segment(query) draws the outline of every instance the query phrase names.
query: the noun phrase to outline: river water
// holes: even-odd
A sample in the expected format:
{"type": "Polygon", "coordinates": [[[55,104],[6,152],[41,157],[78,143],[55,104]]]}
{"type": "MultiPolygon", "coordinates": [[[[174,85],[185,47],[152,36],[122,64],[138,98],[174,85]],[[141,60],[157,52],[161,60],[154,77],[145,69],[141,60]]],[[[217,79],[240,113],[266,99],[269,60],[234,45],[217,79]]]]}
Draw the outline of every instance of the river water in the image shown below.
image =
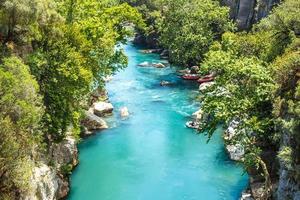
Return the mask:
{"type": "Polygon", "coordinates": [[[239,165],[229,160],[225,152],[221,135],[221,129],[217,131],[208,144],[206,136],[197,134],[195,130],[186,128],[185,123],[191,114],[199,108],[200,104],[195,99],[197,95],[197,85],[190,82],[181,80],[175,73],[175,67],[162,69],[137,67],[137,64],[146,61],[159,62],[159,56],[155,54],[142,54],[138,48],[129,44],[124,47],[129,60],[129,66],[115,75],[112,81],[107,84],[110,100],[115,107],[114,116],[108,119],[111,128],[86,139],[79,144],[80,163],[71,176],[71,192],[68,199],[73,200],[234,200],[239,198],[243,189],[247,187],[248,177],[239,165]],[[119,116],[119,109],[124,106],[128,107],[131,116],[123,121],[119,116]],[[161,80],[171,81],[175,85],[168,87],[163,87],[159,84],[161,80]]]}

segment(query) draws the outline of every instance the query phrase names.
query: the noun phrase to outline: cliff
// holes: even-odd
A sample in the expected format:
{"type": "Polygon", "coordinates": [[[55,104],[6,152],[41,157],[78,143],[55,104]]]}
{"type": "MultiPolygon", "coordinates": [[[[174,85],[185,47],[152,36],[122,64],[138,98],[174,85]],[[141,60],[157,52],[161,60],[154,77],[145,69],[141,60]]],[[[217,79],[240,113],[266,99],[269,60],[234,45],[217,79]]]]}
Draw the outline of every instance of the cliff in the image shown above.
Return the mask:
{"type": "Polygon", "coordinates": [[[238,29],[241,30],[245,30],[251,28],[252,25],[268,15],[271,10],[274,6],[280,2],[280,0],[221,0],[222,5],[230,7],[230,16],[237,24],[238,29]]]}

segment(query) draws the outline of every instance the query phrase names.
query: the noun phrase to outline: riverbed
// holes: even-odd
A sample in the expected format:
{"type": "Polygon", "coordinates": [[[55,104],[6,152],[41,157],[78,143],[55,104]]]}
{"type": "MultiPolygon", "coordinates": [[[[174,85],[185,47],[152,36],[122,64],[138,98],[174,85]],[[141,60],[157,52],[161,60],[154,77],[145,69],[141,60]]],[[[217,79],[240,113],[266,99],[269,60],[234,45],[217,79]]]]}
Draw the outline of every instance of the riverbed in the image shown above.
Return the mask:
{"type": "Polygon", "coordinates": [[[162,62],[157,54],[144,54],[135,46],[128,44],[124,48],[129,60],[129,66],[116,74],[106,87],[108,91],[110,100],[115,107],[113,116],[107,119],[111,128],[100,132],[93,136],[86,139],[79,144],[79,157],[80,163],[71,176],[71,192],[68,199],[73,200],[211,200],[238,200],[242,192],[248,185],[248,176],[244,172],[241,166],[229,159],[225,151],[220,128],[207,145],[207,136],[198,133],[194,130],[186,128],[185,123],[190,119],[190,115],[200,107],[200,103],[196,99],[198,93],[197,89],[198,85],[189,81],[185,81],[176,75],[176,67],[171,67],[160,69],[149,67],[137,67],[140,62],[162,62]],[[128,107],[130,114],[129,119],[122,119],[119,115],[119,109],[124,106],[128,107]],[[161,80],[170,81],[173,85],[163,87],[159,85],[161,80]]]}

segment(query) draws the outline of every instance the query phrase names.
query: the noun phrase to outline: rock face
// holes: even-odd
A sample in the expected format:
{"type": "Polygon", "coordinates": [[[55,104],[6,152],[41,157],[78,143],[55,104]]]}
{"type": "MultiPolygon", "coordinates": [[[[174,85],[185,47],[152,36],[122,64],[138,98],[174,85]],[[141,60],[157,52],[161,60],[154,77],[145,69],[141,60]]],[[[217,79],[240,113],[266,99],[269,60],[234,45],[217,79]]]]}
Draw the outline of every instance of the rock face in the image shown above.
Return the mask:
{"type": "Polygon", "coordinates": [[[30,191],[26,194],[22,194],[20,199],[25,200],[52,200],[61,199],[66,197],[69,191],[69,184],[67,180],[57,174],[57,170],[54,169],[49,167],[48,165],[39,163],[39,166],[36,166],[33,171],[33,175],[31,179],[31,187],[30,191]]]}
{"type": "Polygon", "coordinates": [[[51,148],[50,149],[52,152],[52,160],[57,168],[59,169],[60,167],[65,165],[70,164],[75,167],[78,163],[78,152],[76,140],[72,137],[71,136],[67,136],[63,141],[57,144],[53,144],[51,148]]]}
{"type": "Polygon", "coordinates": [[[244,148],[243,146],[239,144],[234,144],[236,145],[228,145],[226,146],[226,150],[228,151],[230,158],[231,159],[237,161],[241,161],[244,155],[244,148]]]}
{"type": "MultiPolygon", "coordinates": [[[[283,160],[279,160],[280,165],[279,172],[279,179],[277,193],[277,200],[286,199],[300,200],[300,184],[299,180],[297,180],[297,170],[296,166],[292,167],[287,167],[283,160]]],[[[295,139],[291,136],[292,134],[287,131],[283,131],[283,133],[281,145],[282,147],[287,146],[295,145],[296,144],[295,139]]],[[[298,169],[299,171],[299,167],[298,165],[298,169]]]]}
{"type": "Polygon", "coordinates": [[[33,175],[31,181],[31,190],[29,194],[27,194],[23,197],[21,197],[21,199],[26,200],[52,200],[56,199],[56,193],[58,189],[59,185],[58,184],[58,177],[56,174],[55,170],[51,169],[48,165],[42,164],[39,166],[34,168],[33,173],[33,175]]]}
{"type": "Polygon", "coordinates": [[[85,115],[86,115],[85,119],[82,120],[81,123],[88,131],[92,131],[97,130],[107,129],[108,127],[107,123],[101,118],[97,116],[91,112],[89,111],[85,111],[85,115]]]}
{"type": "Polygon", "coordinates": [[[33,173],[31,178],[30,191],[25,194],[21,195],[20,199],[25,200],[53,200],[65,198],[69,192],[69,187],[68,178],[60,174],[61,167],[69,164],[74,167],[78,162],[78,152],[76,144],[76,140],[69,135],[66,139],[59,143],[51,146],[49,151],[51,156],[50,158],[53,163],[54,168],[42,162],[38,163],[33,169],[33,173]]]}
{"type": "Polygon", "coordinates": [[[221,0],[222,4],[227,6],[230,7],[230,15],[232,19],[236,22],[239,29],[242,30],[248,29],[250,28],[252,24],[257,22],[268,15],[268,14],[275,5],[281,1],[279,0],[221,0]]]}
{"type": "Polygon", "coordinates": [[[108,114],[111,114],[113,110],[113,105],[111,103],[103,102],[97,102],[95,103],[94,103],[92,108],[95,115],[99,116],[100,117],[104,116],[108,114]]]}
{"type": "Polygon", "coordinates": [[[237,120],[232,120],[229,124],[229,125],[224,134],[224,139],[227,141],[231,140],[237,133],[237,129],[239,125],[239,121],[237,120]]]}
{"type": "Polygon", "coordinates": [[[223,138],[227,144],[226,147],[226,149],[229,154],[230,159],[234,160],[235,161],[240,161],[242,160],[245,153],[243,145],[239,144],[232,144],[231,139],[232,141],[233,137],[239,133],[238,127],[240,123],[238,120],[232,120],[229,124],[228,128],[225,130],[223,138]]]}

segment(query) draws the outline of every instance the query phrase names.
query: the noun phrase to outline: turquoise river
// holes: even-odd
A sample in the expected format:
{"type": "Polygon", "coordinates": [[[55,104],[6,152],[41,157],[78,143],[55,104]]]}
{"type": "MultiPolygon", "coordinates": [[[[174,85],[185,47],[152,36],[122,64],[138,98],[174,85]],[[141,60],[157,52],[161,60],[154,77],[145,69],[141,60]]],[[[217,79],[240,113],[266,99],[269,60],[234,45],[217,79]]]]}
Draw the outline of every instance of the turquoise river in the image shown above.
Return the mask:
{"type": "Polygon", "coordinates": [[[80,163],[71,176],[71,191],[68,200],[234,200],[239,199],[242,191],[247,187],[248,177],[239,165],[229,160],[225,152],[221,135],[221,129],[216,133],[207,145],[207,136],[197,134],[195,130],[187,129],[184,124],[189,120],[191,114],[199,108],[200,104],[195,100],[198,94],[197,85],[190,82],[181,80],[175,73],[176,69],[172,67],[162,69],[138,67],[139,63],[146,61],[153,62],[160,62],[158,54],[144,54],[139,51],[140,49],[129,44],[124,47],[129,60],[129,66],[115,75],[112,81],[106,85],[111,102],[115,107],[113,116],[107,119],[111,128],[86,139],[79,144],[80,163]],[[128,107],[131,116],[123,121],[119,116],[119,109],[124,106],[128,107]],[[167,87],[160,87],[160,80],[171,81],[175,85],[167,87]]]}

